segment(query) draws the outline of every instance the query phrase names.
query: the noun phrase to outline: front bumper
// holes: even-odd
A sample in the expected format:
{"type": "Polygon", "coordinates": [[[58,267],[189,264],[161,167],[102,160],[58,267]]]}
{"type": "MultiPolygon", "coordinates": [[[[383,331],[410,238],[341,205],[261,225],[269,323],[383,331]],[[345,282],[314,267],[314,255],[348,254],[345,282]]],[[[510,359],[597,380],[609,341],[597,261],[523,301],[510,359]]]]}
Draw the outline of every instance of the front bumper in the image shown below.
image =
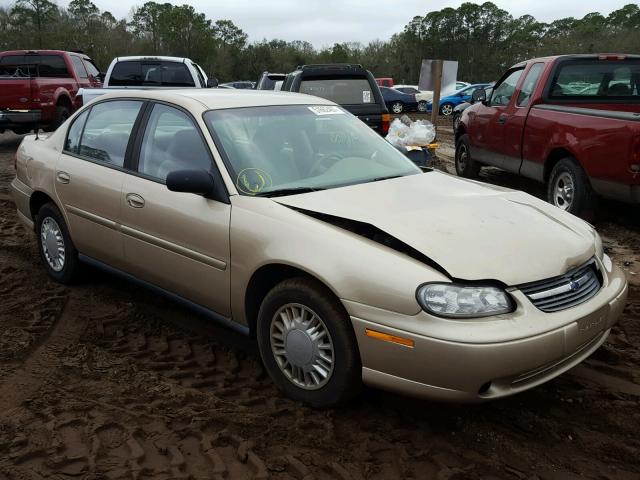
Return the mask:
{"type": "Polygon", "coordinates": [[[442,331],[442,321],[421,313],[413,318],[345,301],[354,326],[363,366],[363,381],[369,385],[410,395],[446,401],[475,402],[511,395],[544,383],[578,364],[594,352],[606,339],[612,326],[622,314],[627,298],[627,283],[623,272],[609,262],[605,283],[596,296],[581,305],[553,314],[544,314],[531,305],[525,306],[526,298],[515,295],[520,315],[507,315],[485,322],[487,329],[497,340],[491,341],[489,336],[469,332],[482,332],[482,321],[472,324],[461,321],[449,321],[449,332],[442,331]],[[367,336],[368,329],[412,340],[413,348],[367,336]],[[502,322],[502,331],[495,330],[495,322],[502,322]],[[508,338],[510,332],[516,332],[517,338],[508,338]],[[418,321],[423,332],[415,332],[418,321]],[[407,324],[414,332],[400,327],[407,324]],[[369,319],[365,319],[364,311],[369,311],[369,319]],[[428,334],[431,325],[434,336],[428,334]]]}

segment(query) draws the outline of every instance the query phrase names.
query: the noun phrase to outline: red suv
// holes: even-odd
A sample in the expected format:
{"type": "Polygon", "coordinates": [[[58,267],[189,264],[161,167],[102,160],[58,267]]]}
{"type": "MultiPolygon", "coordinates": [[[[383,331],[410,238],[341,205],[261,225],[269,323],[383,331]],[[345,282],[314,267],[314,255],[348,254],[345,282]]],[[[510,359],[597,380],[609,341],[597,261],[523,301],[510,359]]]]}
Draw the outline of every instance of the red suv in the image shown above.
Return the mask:
{"type": "Polygon", "coordinates": [[[12,130],[19,135],[41,127],[47,130],[54,130],[70,116],[82,103],[80,98],[76,96],[80,88],[101,87],[101,74],[89,57],[81,53],[52,50],[18,50],[0,52],[0,133],[6,129],[12,130]]]}

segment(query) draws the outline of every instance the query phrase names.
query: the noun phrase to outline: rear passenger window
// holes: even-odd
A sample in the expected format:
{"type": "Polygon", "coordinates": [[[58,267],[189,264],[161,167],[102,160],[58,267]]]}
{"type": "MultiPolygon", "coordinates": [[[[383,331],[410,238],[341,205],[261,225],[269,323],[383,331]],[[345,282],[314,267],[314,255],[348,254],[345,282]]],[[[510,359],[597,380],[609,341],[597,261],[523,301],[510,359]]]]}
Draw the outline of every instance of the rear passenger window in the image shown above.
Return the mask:
{"type": "Polygon", "coordinates": [[[64,150],[73,153],[78,154],[79,152],[80,141],[82,133],[86,120],[88,114],[88,110],[86,110],[75,119],[69,129],[66,140],[64,150]]]}
{"type": "Polygon", "coordinates": [[[211,169],[211,159],[208,149],[201,136],[198,128],[193,122],[190,117],[180,110],[164,105],[156,104],[149,118],[143,139],[139,160],[138,171],[145,175],[164,182],[168,173],[178,170],[211,169]]]}
{"type": "Polygon", "coordinates": [[[140,101],[110,101],[95,105],[89,113],[80,142],[78,153],[83,156],[112,166],[123,167],[126,150],[131,132],[142,105],[140,101]]]}
{"type": "Polygon", "coordinates": [[[79,78],[84,79],[88,78],[88,75],[85,68],[81,58],[76,56],[71,57],[74,70],[76,74],[79,78]]]}
{"type": "Polygon", "coordinates": [[[543,70],[544,64],[542,63],[536,63],[532,65],[526,76],[517,100],[517,106],[527,106],[529,103],[533,92],[538,82],[538,80],[543,70]]]}

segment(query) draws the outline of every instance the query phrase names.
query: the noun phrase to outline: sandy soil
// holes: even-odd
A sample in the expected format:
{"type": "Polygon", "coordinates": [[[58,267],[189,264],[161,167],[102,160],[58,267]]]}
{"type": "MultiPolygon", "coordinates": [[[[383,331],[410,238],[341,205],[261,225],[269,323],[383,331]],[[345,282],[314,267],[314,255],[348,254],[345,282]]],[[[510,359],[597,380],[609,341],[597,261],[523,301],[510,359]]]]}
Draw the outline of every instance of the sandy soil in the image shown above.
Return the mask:
{"type": "MultiPolygon", "coordinates": [[[[347,409],[315,412],[280,396],[265,375],[252,341],[220,328],[159,297],[100,272],[89,271],[84,282],[69,289],[50,282],[39,262],[33,234],[19,226],[7,188],[14,171],[10,160],[20,138],[6,134],[0,137],[0,480],[55,478],[112,479],[401,479],[572,479],[577,478],[640,479],[640,222],[637,207],[605,204],[597,223],[611,257],[627,271],[632,287],[628,307],[607,343],[584,364],[541,387],[514,397],[482,405],[462,406],[425,402],[369,389],[347,409]]],[[[541,193],[536,185],[494,170],[484,173],[484,180],[541,193]]],[[[446,144],[447,133],[442,129],[440,141],[446,144]]]]}

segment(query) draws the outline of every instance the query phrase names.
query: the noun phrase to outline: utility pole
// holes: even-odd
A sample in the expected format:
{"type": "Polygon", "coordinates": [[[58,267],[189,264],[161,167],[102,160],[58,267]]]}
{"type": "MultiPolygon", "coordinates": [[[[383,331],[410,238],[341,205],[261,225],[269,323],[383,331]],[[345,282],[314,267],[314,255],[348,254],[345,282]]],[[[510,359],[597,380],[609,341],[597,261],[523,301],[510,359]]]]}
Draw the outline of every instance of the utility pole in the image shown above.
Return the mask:
{"type": "Polygon", "coordinates": [[[434,126],[437,134],[437,121],[439,113],[439,105],[441,93],[442,80],[443,74],[443,60],[436,60],[434,63],[434,67],[432,70],[432,85],[434,86],[431,117],[431,122],[434,126]]]}

